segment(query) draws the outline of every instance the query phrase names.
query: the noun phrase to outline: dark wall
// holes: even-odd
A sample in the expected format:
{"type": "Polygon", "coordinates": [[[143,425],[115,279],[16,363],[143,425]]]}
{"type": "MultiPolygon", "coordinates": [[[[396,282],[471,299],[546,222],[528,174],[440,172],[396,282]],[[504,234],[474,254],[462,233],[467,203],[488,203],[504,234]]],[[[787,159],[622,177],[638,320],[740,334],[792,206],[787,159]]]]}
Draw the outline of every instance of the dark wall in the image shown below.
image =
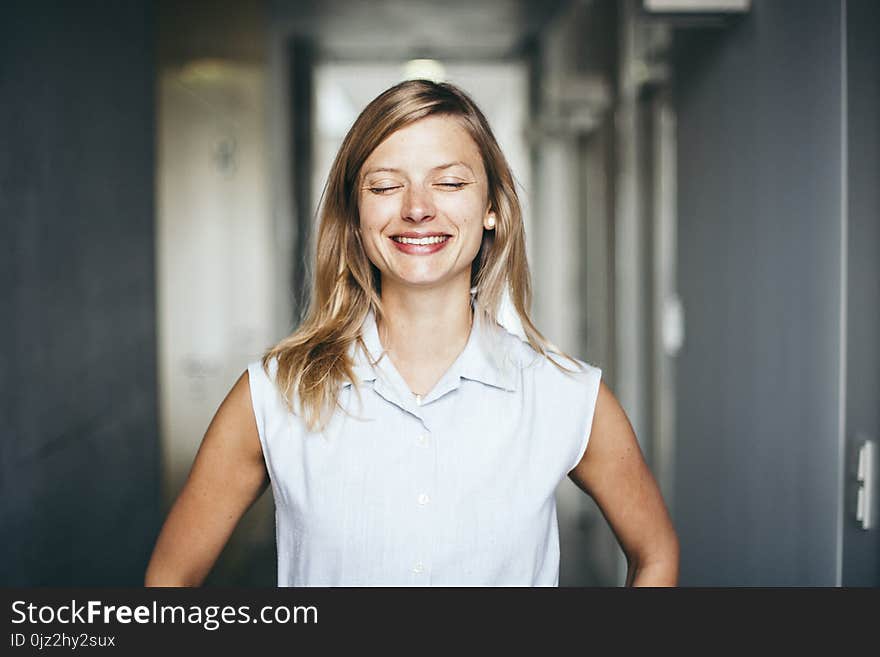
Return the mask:
{"type": "Polygon", "coordinates": [[[790,0],[756,1],[750,14],[726,28],[676,34],[675,86],[678,121],[679,286],[685,311],[686,335],[678,366],[675,519],[682,543],[682,585],[832,585],[836,583],[841,460],[839,417],[842,196],[841,6],[839,2],[790,0]]]}
{"type": "Polygon", "coordinates": [[[2,361],[0,368],[0,585],[140,585],[160,520],[159,459],[156,384],[156,334],[154,264],[154,29],[151,3],[144,0],[112,2],[4,2],[0,22],[0,274],[2,361]]]}
{"type": "MultiPolygon", "coordinates": [[[[848,155],[847,224],[848,229],[846,425],[847,445],[846,477],[847,510],[855,509],[857,450],[864,439],[872,439],[880,446],[880,42],[877,37],[880,29],[880,4],[873,0],[848,0],[847,5],[847,151],[848,155]]],[[[844,516],[844,548],[843,581],[845,585],[880,585],[880,529],[866,531],[857,526],[853,512],[844,516]]],[[[875,496],[880,492],[880,487],[874,487],[875,496]]]]}

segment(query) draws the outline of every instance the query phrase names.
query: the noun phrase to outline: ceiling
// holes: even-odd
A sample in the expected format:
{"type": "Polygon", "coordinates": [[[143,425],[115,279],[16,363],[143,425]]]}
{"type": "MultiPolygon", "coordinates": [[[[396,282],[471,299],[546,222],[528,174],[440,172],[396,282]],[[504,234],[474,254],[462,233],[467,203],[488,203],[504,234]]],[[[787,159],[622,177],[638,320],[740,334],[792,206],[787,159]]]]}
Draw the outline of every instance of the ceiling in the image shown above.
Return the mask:
{"type": "Polygon", "coordinates": [[[431,58],[449,60],[489,60],[513,57],[523,52],[530,40],[569,0],[445,0],[441,2],[412,0],[271,0],[269,6],[272,29],[311,42],[323,58],[345,60],[396,60],[416,58],[431,58]]]}

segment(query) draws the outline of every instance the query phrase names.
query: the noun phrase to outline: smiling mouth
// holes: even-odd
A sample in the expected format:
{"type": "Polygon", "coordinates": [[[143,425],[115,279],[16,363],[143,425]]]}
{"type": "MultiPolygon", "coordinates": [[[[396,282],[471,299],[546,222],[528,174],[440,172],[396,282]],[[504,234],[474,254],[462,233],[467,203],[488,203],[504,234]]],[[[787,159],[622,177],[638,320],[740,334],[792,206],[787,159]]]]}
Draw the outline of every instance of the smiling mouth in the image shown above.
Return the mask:
{"type": "Polygon", "coordinates": [[[401,236],[392,236],[391,239],[401,244],[420,245],[432,245],[447,241],[452,236],[448,235],[434,235],[436,236],[421,237],[417,238],[401,236]]]}

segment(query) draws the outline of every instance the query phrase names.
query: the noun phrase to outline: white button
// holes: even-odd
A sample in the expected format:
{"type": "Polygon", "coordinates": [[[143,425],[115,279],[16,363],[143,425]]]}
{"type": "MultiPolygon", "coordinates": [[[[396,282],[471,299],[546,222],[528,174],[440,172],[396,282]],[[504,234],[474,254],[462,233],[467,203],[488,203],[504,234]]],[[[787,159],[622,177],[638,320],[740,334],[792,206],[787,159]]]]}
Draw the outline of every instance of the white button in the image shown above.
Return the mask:
{"type": "Polygon", "coordinates": [[[420,574],[424,572],[425,568],[424,569],[424,564],[421,562],[417,562],[413,567],[412,571],[416,574],[420,574]]]}
{"type": "Polygon", "coordinates": [[[420,493],[417,499],[418,503],[418,504],[423,506],[428,504],[430,501],[429,495],[425,493],[420,493]]]}
{"type": "Polygon", "coordinates": [[[429,441],[429,437],[428,434],[421,434],[423,435],[419,435],[417,439],[417,443],[421,446],[427,446],[429,441]]]}

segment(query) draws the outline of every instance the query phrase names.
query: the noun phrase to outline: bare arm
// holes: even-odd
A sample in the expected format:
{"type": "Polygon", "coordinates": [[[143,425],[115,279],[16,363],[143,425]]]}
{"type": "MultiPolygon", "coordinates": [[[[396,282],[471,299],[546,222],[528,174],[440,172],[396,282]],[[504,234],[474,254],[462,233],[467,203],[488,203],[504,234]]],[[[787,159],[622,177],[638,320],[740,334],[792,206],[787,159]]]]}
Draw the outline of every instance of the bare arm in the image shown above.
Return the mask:
{"type": "Polygon", "coordinates": [[[626,555],[628,566],[626,586],[673,586],[677,584],[679,561],[679,546],[677,537],[659,489],[643,458],[634,432],[622,408],[610,390],[602,383],[599,391],[589,443],[582,460],[569,474],[570,478],[596,501],[626,555]]]}
{"type": "Polygon", "coordinates": [[[269,481],[264,462],[251,400],[248,373],[244,371],[220,406],[206,432],[185,485],[169,513],[158,539],[145,575],[145,586],[197,586],[202,584],[243,514],[261,495],[269,481]]]}

